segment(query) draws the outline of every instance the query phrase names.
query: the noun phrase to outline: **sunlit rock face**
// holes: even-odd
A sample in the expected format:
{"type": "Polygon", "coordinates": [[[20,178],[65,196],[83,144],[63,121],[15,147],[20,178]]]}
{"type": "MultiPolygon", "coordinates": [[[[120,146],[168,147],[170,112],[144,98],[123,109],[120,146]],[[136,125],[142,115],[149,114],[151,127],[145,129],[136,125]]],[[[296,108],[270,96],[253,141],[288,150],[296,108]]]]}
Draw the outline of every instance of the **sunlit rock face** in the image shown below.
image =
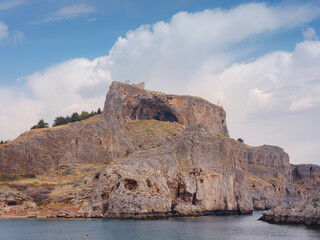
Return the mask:
{"type": "Polygon", "coordinates": [[[113,82],[107,94],[103,113],[83,121],[57,127],[28,131],[12,142],[0,146],[0,172],[24,174],[29,173],[42,173],[65,164],[92,163],[106,164],[98,171],[90,174],[73,184],[77,189],[71,202],[81,209],[81,214],[86,217],[129,218],[144,218],[217,214],[241,214],[250,213],[255,209],[266,209],[287,203],[291,199],[300,198],[302,194],[296,194],[296,189],[290,182],[292,178],[288,155],[281,148],[270,146],[252,147],[230,138],[226,123],[226,114],[222,107],[217,106],[197,97],[170,95],[145,90],[142,84],[134,85],[113,82]]]}
{"type": "Polygon", "coordinates": [[[206,126],[211,134],[217,134],[228,137],[229,135],[226,123],[226,114],[222,107],[212,104],[205,100],[198,97],[172,95],[168,95],[158,92],[148,91],[135,85],[130,85],[117,82],[113,82],[107,95],[104,110],[104,114],[107,120],[116,123],[122,124],[134,120],[139,120],[143,119],[148,120],[152,119],[162,121],[177,122],[187,127],[188,126],[199,124],[206,126]]]}

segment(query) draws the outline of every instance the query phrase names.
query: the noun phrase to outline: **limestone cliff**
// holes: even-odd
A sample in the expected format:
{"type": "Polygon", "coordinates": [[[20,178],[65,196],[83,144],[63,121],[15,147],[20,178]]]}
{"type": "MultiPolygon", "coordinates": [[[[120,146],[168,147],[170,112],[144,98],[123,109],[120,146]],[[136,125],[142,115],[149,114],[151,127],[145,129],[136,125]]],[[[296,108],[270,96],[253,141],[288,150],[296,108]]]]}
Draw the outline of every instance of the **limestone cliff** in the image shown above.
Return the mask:
{"type": "Polygon", "coordinates": [[[292,184],[291,177],[291,169],[289,161],[289,157],[287,153],[285,153],[283,149],[278,147],[265,145],[260,147],[250,148],[249,147],[248,160],[249,180],[253,195],[253,200],[254,208],[260,210],[273,208],[277,206],[289,204],[289,202],[301,200],[303,196],[300,190],[296,185],[292,184]]]}
{"type": "MultiPolygon", "coordinates": [[[[46,204],[66,202],[79,211],[71,216],[122,218],[137,218],[240,213],[251,213],[253,209],[266,209],[285,204],[302,196],[292,184],[292,174],[288,156],[281,148],[270,146],[250,147],[229,137],[226,122],[226,113],[222,108],[197,97],[170,95],[145,90],[139,86],[113,82],[107,95],[103,113],[87,120],[49,129],[32,130],[23,134],[14,141],[0,146],[0,174],[37,174],[42,177],[37,180],[37,184],[48,184],[46,173],[59,179],[53,183],[46,204]],[[86,172],[71,170],[80,164],[97,164],[96,171],[86,172]],[[60,184],[60,168],[68,165],[72,167],[63,173],[74,176],[60,184]]],[[[30,199],[17,181],[15,185],[3,183],[6,189],[2,198],[5,204],[10,186],[19,191],[15,193],[21,199],[30,199]]],[[[34,187],[28,187],[29,191],[35,191],[34,187]]]]}
{"type": "Polygon", "coordinates": [[[314,191],[310,194],[308,196],[305,200],[300,201],[299,203],[295,203],[284,206],[280,206],[268,211],[264,212],[260,220],[266,221],[272,223],[280,223],[299,224],[303,224],[309,226],[320,226],[320,192],[318,188],[318,191],[314,191]]]}

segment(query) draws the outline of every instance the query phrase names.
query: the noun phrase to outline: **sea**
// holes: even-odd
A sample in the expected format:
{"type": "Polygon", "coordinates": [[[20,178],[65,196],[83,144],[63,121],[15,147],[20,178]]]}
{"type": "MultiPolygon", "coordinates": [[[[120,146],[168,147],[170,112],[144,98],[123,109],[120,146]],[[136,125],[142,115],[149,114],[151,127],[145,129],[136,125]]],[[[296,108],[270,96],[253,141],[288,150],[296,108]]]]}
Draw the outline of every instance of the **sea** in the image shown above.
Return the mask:
{"type": "Polygon", "coordinates": [[[163,220],[124,220],[90,219],[0,219],[0,240],[105,240],[109,239],[116,240],[135,240],[139,239],[148,240],[166,240],[170,239],[185,240],[192,239],[199,240],[206,239],[229,240],[237,239],[244,240],[263,240],[267,239],[276,240],[297,240],[320,239],[320,228],[312,227],[308,227],[301,225],[278,225],[266,223],[258,220],[261,215],[261,212],[255,212],[251,215],[243,216],[214,216],[196,217],[174,218],[163,220]]]}

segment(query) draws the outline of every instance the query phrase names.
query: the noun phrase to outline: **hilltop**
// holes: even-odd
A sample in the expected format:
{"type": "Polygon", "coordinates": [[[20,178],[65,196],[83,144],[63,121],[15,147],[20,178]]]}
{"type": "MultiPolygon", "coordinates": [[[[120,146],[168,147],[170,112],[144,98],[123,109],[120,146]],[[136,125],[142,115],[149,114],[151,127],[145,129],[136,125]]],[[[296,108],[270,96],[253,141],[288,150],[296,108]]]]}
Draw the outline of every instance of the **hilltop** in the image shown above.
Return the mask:
{"type": "Polygon", "coordinates": [[[0,145],[0,171],[2,178],[0,200],[6,207],[1,209],[2,214],[16,214],[24,216],[134,218],[146,218],[218,214],[249,214],[255,209],[268,209],[305,199],[310,189],[304,168],[291,166],[288,155],[282,148],[266,145],[258,147],[252,147],[229,137],[224,109],[199,97],[171,95],[145,90],[143,84],[130,84],[113,82],[107,95],[102,114],[93,117],[86,120],[52,128],[36,129],[24,133],[12,142],[0,145]],[[303,172],[298,178],[297,171],[303,172]]]}

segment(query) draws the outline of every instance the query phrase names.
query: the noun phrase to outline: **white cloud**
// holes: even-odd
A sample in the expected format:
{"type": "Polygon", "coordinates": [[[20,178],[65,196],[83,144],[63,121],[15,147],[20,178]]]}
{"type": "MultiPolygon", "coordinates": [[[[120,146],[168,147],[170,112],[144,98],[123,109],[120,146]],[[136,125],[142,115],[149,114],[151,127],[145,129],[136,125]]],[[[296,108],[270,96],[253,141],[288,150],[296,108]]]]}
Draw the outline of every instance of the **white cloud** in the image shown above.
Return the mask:
{"type": "Polygon", "coordinates": [[[97,21],[97,18],[91,18],[85,21],[89,22],[93,22],[97,21]]]}
{"type": "Polygon", "coordinates": [[[12,8],[26,3],[26,1],[24,0],[12,0],[10,1],[1,2],[0,5],[0,10],[4,10],[12,8]]]}
{"type": "Polygon", "coordinates": [[[0,40],[5,39],[7,38],[9,34],[8,29],[8,25],[7,25],[2,22],[0,22],[0,40]]]}
{"type": "Polygon", "coordinates": [[[47,119],[51,121],[58,115],[66,115],[76,111],[91,110],[103,105],[104,96],[107,91],[107,87],[110,80],[108,70],[103,67],[107,61],[107,57],[102,57],[91,61],[87,59],[81,58],[68,61],[49,68],[42,73],[38,72],[30,76],[26,77],[29,89],[33,94],[34,98],[42,102],[46,103],[46,108],[42,113],[47,119]]]}
{"type": "Polygon", "coordinates": [[[34,100],[27,96],[25,92],[23,91],[11,88],[0,88],[0,95],[2,99],[0,102],[1,114],[0,120],[1,130],[1,139],[4,140],[12,139],[12,136],[17,136],[31,127],[38,121],[39,116],[45,107],[45,104],[42,104],[40,101],[34,100]]]}
{"type": "MultiPolygon", "coordinates": [[[[269,7],[264,4],[253,3],[239,6],[230,10],[216,9],[193,13],[179,12],[168,22],[159,22],[153,25],[145,25],[133,31],[129,31],[125,37],[119,37],[108,55],[91,61],[87,59],[75,59],[50,67],[46,70],[26,77],[27,89],[32,98],[44,106],[43,110],[34,114],[51,122],[55,116],[69,114],[75,111],[95,109],[103,103],[108,84],[112,80],[121,81],[129,79],[133,82],[145,81],[148,89],[158,90],[170,93],[189,94],[201,96],[215,103],[220,102],[225,108],[228,114],[228,123],[231,135],[236,138],[241,137],[250,144],[261,144],[265,143],[279,145],[288,149],[293,161],[319,162],[315,155],[320,155],[320,151],[315,148],[320,129],[314,127],[319,116],[320,73],[320,41],[305,41],[298,44],[293,52],[275,51],[250,62],[239,62],[239,58],[243,58],[252,50],[243,48],[241,43],[254,36],[272,31],[277,31],[303,25],[320,15],[320,7],[311,4],[288,6],[269,7]],[[293,147],[304,143],[309,142],[308,147],[313,153],[309,159],[298,159],[294,156],[302,156],[301,148],[293,147]]],[[[3,123],[0,127],[0,133],[7,126],[3,123]]]]}
{"type": "Polygon", "coordinates": [[[64,7],[59,10],[51,15],[43,19],[44,20],[30,22],[29,24],[36,24],[48,22],[52,22],[56,21],[67,20],[75,18],[79,16],[90,14],[96,10],[95,7],[89,5],[84,3],[80,3],[75,5],[69,6],[64,7]]]}
{"type": "Polygon", "coordinates": [[[250,95],[251,94],[259,101],[266,103],[271,99],[272,95],[271,93],[267,93],[257,88],[255,88],[249,91],[250,95]]]}
{"type": "Polygon", "coordinates": [[[305,40],[317,40],[318,38],[318,37],[315,30],[313,30],[315,29],[311,27],[307,27],[303,32],[303,37],[304,35],[305,40]]]}
{"type": "Polygon", "coordinates": [[[12,32],[9,31],[9,29],[8,25],[7,25],[2,22],[0,22],[0,43],[1,41],[3,46],[5,42],[6,43],[7,43],[15,45],[22,42],[24,40],[25,36],[22,32],[16,30],[12,32]]]}
{"type": "Polygon", "coordinates": [[[223,92],[222,102],[228,114],[228,123],[230,132],[235,138],[241,137],[249,143],[254,145],[267,143],[284,147],[289,152],[293,162],[309,162],[320,163],[320,153],[318,136],[320,135],[320,129],[316,127],[320,116],[320,71],[319,67],[320,61],[320,41],[306,41],[298,44],[293,52],[274,52],[249,63],[235,64],[221,72],[217,74],[210,74],[202,76],[205,80],[198,84],[197,93],[213,102],[220,101],[219,94],[223,92]],[[309,149],[313,154],[305,153],[309,158],[301,158],[304,148],[309,149]]]}
{"type": "Polygon", "coordinates": [[[241,48],[236,48],[237,44],[242,42],[252,36],[275,30],[284,29],[306,23],[320,14],[320,8],[309,5],[304,5],[285,7],[268,7],[264,4],[251,3],[229,10],[216,9],[193,13],[181,12],[174,15],[169,23],[159,22],[151,26],[145,25],[133,31],[128,32],[125,38],[119,38],[111,50],[110,55],[115,64],[111,67],[112,78],[116,80],[127,79],[152,82],[153,88],[169,90],[180,89],[180,81],[187,85],[194,80],[193,76],[206,71],[212,73],[221,71],[241,56],[245,55],[247,52],[241,48]]]}

